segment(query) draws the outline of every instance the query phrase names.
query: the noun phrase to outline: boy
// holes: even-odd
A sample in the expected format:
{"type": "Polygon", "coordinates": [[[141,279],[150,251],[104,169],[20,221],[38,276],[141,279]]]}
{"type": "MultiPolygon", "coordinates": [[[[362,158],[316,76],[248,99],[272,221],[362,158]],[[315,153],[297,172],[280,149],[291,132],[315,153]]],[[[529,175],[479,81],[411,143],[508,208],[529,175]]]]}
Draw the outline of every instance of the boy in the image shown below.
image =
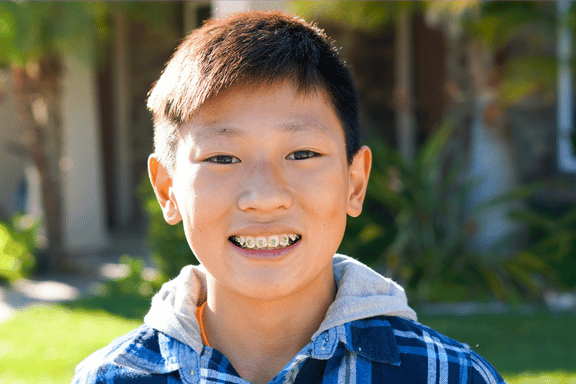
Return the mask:
{"type": "Polygon", "coordinates": [[[183,223],[188,243],[202,266],[184,268],[177,278],[167,283],[154,298],[144,325],[88,358],[78,366],[74,383],[120,382],[175,383],[503,383],[493,368],[466,346],[449,339],[416,322],[415,312],[408,307],[403,289],[357,261],[335,254],[345,231],[346,215],[360,215],[371,166],[371,151],[358,143],[357,96],[349,72],[322,31],[302,20],[275,13],[252,12],[208,22],[182,43],[149,96],[148,105],[154,116],[156,150],[149,158],[149,174],[167,223],[183,223]]]}

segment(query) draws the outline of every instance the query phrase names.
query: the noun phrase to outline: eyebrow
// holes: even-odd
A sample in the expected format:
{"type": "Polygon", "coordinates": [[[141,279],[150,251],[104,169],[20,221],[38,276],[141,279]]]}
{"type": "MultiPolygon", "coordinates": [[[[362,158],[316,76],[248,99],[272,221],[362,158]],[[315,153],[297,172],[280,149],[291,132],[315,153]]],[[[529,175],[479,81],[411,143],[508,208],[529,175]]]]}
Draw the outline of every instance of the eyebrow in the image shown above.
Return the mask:
{"type": "MultiPolygon", "coordinates": [[[[332,137],[328,133],[328,128],[323,124],[314,119],[303,118],[281,124],[279,127],[281,131],[285,132],[294,133],[306,132],[314,134],[320,134],[323,136],[332,137]]],[[[202,139],[209,139],[215,137],[223,137],[227,138],[240,137],[246,135],[246,132],[241,129],[234,128],[218,122],[219,123],[209,123],[202,126],[196,133],[197,138],[202,139]]]]}

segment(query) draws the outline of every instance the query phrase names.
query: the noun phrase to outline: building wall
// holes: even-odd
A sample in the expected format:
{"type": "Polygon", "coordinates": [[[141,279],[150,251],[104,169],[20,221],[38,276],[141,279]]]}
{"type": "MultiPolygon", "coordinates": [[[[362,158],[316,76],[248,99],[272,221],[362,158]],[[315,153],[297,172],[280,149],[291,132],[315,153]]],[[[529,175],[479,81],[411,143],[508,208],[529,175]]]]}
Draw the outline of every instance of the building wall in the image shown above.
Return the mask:
{"type": "Polygon", "coordinates": [[[254,10],[276,10],[285,11],[287,8],[287,1],[261,1],[239,0],[235,1],[219,0],[212,0],[213,12],[213,16],[218,17],[222,17],[228,14],[245,11],[254,10]]]}
{"type": "Polygon", "coordinates": [[[65,243],[69,251],[73,253],[78,252],[100,250],[106,247],[109,242],[105,219],[104,183],[102,165],[102,152],[99,132],[100,128],[96,84],[96,66],[91,63],[82,62],[72,57],[66,57],[66,71],[62,82],[63,96],[62,116],[63,130],[63,150],[62,169],[63,173],[62,194],[64,202],[64,223],[65,243]]]}

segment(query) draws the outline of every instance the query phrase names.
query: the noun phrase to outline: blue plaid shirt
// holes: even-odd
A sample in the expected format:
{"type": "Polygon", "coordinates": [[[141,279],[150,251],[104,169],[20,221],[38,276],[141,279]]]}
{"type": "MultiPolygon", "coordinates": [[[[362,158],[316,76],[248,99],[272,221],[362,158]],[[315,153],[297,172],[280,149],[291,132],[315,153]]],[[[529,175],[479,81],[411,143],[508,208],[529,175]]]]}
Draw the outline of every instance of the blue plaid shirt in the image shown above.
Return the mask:
{"type": "MultiPolygon", "coordinates": [[[[316,337],[298,353],[284,369],[270,383],[321,383],[325,384],[356,383],[404,383],[474,384],[482,383],[493,384],[505,382],[490,364],[464,344],[459,343],[415,321],[397,317],[380,316],[349,322],[327,330],[316,337]]],[[[189,346],[148,326],[144,325],[116,340],[105,348],[94,353],[78,366],[73,383],[193,383],[248,384],[236,372],[226,357],[215,349],[205,346],[200,356],[189,346]]]]}

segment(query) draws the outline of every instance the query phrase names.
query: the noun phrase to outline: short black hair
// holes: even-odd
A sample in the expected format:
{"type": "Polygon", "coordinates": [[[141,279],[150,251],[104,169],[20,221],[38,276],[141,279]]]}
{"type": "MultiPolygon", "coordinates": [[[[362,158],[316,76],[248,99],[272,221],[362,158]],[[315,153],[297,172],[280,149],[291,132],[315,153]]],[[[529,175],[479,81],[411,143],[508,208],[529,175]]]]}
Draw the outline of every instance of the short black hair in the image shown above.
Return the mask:
{"type": "Polygon", "coordinates": [[[350,71],[332,42],[320,28],[297,17],[293,17],[277,12],[255,12],[235,13],[225,18],[208,20],[202,27],[189,34],[179,46],[149,95],[148,106],[153,115],[155,151],[160,161],[170,172],[174,169],[179,127],[184,123],[189,122],[200,107],[211,98],[232,87],[274,83],[289,80],[295,84],[299,92],[325,91],[333,105],[344,129],[347,157],[349,165],[359,148],[358,111],[357,92],[350,71]]]}

